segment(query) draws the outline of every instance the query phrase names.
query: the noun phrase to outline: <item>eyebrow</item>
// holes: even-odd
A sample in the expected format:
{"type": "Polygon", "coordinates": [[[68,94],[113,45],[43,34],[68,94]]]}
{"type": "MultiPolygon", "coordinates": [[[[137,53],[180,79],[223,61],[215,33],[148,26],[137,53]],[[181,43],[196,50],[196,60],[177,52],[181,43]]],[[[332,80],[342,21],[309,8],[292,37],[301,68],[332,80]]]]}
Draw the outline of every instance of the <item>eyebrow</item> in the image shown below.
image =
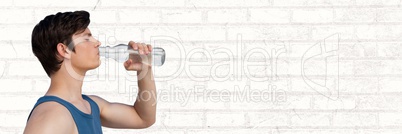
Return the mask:
{"type": "Polygon", "coordinates": [[[86,33],[82,36],[92,36],[92,34],[90,33],[86,33]]]}

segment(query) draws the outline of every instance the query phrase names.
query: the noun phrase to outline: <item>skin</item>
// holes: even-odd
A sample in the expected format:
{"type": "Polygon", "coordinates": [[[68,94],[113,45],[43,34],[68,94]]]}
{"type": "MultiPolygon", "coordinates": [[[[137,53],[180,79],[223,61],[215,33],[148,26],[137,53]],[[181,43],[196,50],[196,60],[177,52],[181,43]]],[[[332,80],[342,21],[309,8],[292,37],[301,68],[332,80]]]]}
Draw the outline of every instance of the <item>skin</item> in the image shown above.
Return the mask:
{"type": "MultiPolygon", "coordinates": [[[[84,32],[73,34],[73,41],[75,45],[75,53],[68,49],[67,44],[58,43],[57,47],[58,53],[58,58],[63,60],[60,70],[50,76],[51,80],[50,86],[45,96],[56,96],[71,103],[81,111],[88,114],[92,112],[89,103],[81,97],[82,91],[83,79],[87,71],[96,68],[100,65],[99,50],[100,42],[92,37],[90,30],[87,28],[84,32]]],[[[99,107],[102,126],[114,128],[130,128],[135,129],[142,128],[146,128],[154,124],[156,112],[156,97],[155,84],[153,80],[151,61],[143,64],[142,61],[129,59],[123,64],[127,71],[137,71],[139,94],[140,98],[132,105],[128,105],[120,103],[112,103],[105,100],[98,96],[90,95],[89,97],[96,102],[99,107]]],[[[63,106],[56,102],[46,102],[39,105],[33,110],[32,114],[25,127],[24,134],[52,134],[56,133],[61,134],[78,134],[77,128],[69,111],[63,106]]],[[[129,43],[134,49],[139,51],[141,55],[149,57],[153,46],[142,43],[137,43],[130,41],[129,43]]]]}

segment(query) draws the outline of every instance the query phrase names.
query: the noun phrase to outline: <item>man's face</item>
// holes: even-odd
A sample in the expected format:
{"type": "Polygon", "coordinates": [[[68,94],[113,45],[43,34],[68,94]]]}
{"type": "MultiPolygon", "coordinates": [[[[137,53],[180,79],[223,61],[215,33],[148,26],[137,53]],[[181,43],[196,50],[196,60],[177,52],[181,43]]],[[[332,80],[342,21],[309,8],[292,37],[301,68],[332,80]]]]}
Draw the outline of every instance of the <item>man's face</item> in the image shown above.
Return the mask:
{"type": "Polygon", "coordinates": [[[88,70],[94,69],[100,65],[100,60],[98,47],[100,46],[100,42],[92,36],[91,32],[87,27],[84,32],[78,34],[74,34],[72,38],[74,40],[68,45],[74,45],[75,51],[76,52],[72,52],[71,57],[71,62],[73,68],[74,66],[75,71],[82,71],[86,72],[88,70]]]}

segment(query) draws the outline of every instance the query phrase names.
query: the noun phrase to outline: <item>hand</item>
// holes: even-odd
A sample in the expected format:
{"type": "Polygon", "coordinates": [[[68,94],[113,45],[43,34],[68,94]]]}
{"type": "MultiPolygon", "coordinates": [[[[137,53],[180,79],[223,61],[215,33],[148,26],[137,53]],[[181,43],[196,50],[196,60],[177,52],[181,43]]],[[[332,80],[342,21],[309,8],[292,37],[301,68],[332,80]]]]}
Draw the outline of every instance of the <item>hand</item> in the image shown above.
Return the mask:
{"type": "Polygon", "coordinates": [[[136,43],[132,41],[131,41],[127,44],[133,48],[133,50],[140,52],[139,53],[139,55],[133,54],[129,55],[129,59],[125,62],[124,61],[124,66],[126,69],[127,70],[140,71],[144,69],[144,68],[148,68],[151,67],[152,63],[152,55],[150,54],[152,51],[152,46],[148,44],[142,43],[136,43]]]}

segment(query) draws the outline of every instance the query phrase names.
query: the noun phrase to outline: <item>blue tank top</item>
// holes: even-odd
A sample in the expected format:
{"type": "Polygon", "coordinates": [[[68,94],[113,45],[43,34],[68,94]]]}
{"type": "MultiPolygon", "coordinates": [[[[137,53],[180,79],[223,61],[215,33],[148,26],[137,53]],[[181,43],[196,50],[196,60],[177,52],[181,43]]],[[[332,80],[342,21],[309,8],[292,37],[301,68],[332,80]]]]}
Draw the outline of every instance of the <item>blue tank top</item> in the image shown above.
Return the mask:
{"type": "Polygon", "coordinates": [[[38,100],[31,112],[28,118],[28,121],[32,113],[33,109],[40,104],[46,102],[50,101],[54,101],[62,105],[68,109],[72,116],[76,125],[79,134],[102,134],[102,130],[100,118],[100,111],[98,105],[91,99],[87,96],[86,95],[82,95],[83,99],[87,100],[89,102],[91,109],[91,114],[88,114],[84,113],[75,107],[75,106],[68,102],[58,97],[54,96],[44,96],[38,99],[38,100]]]}

